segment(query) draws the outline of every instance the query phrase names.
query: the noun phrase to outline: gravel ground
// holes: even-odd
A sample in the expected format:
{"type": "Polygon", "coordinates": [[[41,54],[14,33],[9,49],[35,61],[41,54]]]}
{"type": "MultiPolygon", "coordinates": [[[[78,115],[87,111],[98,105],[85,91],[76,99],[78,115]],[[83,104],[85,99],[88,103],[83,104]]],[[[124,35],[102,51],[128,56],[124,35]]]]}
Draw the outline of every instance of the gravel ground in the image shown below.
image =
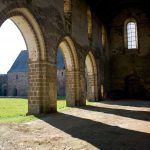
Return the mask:
{"type": "Polygon", "coordinates": [[[15,124],[0,124],[0,150],[98,150],[150,150],[150,101],[126,101],[105,101],[97,103],[93,106],[82,107],[75,109],[70,110],[55,114],[51,114],[32,122],[15,124]]]}

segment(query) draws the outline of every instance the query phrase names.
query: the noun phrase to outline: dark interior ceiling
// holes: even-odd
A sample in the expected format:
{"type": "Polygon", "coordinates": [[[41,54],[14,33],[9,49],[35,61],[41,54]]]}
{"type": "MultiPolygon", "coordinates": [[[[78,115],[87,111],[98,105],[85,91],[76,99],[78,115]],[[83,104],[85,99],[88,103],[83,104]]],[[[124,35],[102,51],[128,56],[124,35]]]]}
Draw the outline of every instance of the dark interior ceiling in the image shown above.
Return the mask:
{"type": "Polygon", "coordinates": [[[150,16],[150,9],[149,0],[86,0],[88,4],[89,4],[91,8],[97,15],[101,20],[107,23],[111,21],[111,20],[116,14],[120,12],[120,10],[125,8],[134,7],[142,9],[146,12],[145,13],[150,16]]]}

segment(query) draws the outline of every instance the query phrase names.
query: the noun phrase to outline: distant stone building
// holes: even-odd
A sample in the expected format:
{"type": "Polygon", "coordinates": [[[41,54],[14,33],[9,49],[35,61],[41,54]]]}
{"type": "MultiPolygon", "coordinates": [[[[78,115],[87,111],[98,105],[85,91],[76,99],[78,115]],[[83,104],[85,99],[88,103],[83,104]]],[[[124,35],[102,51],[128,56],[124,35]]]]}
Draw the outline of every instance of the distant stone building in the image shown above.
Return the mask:
{"type": "Polygon", "coordinates": [[[1,74],[0,77],[0,96],[7,96],[7,75],[5,74],[1,74]]]}
{"type": "MultiPolygon", "coordinates": [[[[24,51],[21,51],[17,58],[10,69],[7,74],[4,75],[0,75],[0,96],[10,96],[27,97],[28,95],[28,54],[27,50],[22,50],[24,51]]],[[[57,58],[57,95],[59,96],[63,96],[67,95],[65,93],[65,67],[63,57],[60,49],[58,49],[57,58]]]]}
{"type": "Polygon", "coordinates": [[[23,50],[25,51],[21,51],[19,55],[10,69],[7,74],[8,82],[8,96],[12,96],[27,97],[28,93],[28,55],[27,50],[23,50]]]}

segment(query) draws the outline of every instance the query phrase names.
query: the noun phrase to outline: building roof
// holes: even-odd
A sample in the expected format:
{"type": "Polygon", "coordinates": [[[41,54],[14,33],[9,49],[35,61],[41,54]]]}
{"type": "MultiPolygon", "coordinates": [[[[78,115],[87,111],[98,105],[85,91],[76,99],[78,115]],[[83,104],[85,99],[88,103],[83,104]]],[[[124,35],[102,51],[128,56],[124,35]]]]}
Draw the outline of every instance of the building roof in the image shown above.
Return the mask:
{"type": "Polygon", "coordinates": [[[28,54],[27,50],[22,50],[16,59],[12,66],[8,72],[8,73],[17,72],[27,72],[28,70],[28,54]]]}
{"type": "Polygon", "coordinates": [[[0,78],[1,77],[7,76],[7,74],[0,74],[0,78]]]}
{"type": "MultiPolygon", "coordinates": [[[[28,70],[28,54],[27,50],[22,50],[18,56],[8,72],[8,73],[17,72],[27,72],[28,70]]],[[[65,66],[63,56],[60,49],[58,49],[57,56],[57,68],[60,69],[65,69],[65,66]]]]}

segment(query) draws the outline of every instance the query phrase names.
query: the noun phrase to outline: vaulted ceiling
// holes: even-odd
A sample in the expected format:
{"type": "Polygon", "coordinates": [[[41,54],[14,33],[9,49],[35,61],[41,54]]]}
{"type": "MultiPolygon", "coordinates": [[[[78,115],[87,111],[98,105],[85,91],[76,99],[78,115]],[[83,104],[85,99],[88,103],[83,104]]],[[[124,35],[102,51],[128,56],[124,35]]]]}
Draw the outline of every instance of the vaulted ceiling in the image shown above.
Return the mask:
{"type": "Polygon", "coordinates": [[[146,13],[150,15],[150,5],[148,3],[150,2],[147,0],[86,0],[91,7],[91,8],[97,15],[98,16],[104,21],[107,22],[111,21],[111,20],[121,9],[126,8],[133,7],[137,7],[143,9],[146,13]]]}

